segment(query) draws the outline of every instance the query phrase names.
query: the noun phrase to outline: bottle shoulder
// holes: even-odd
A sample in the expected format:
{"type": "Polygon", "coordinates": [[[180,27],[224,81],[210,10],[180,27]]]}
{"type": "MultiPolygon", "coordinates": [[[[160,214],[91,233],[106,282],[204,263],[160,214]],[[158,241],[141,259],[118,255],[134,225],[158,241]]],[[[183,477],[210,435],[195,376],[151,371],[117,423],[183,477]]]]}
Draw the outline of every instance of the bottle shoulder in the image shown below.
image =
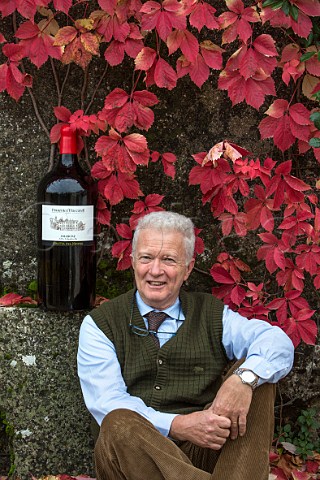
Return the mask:
{"type": "Polygon", "coordinates": [[[86,189],[88,186],[87,182],[82,179],[75,178],[69,177],[62,177],[58,176],[45,179],[45,180],[47,180],[39,183],[43,185],[53,190],[60,190],[61,188],[68,189],[86,189]]]}
{"type": "Polygon", "coordinates": [[[84,191],[92,189],[93,183],[90,177],[88,178],[80,176],[69,175],[67,172],[57,172],[51,171],[42,178],[38,185],[38,192],[44,191],[49,192],[57,193],[62,192],[71,192],[84,191]]]}

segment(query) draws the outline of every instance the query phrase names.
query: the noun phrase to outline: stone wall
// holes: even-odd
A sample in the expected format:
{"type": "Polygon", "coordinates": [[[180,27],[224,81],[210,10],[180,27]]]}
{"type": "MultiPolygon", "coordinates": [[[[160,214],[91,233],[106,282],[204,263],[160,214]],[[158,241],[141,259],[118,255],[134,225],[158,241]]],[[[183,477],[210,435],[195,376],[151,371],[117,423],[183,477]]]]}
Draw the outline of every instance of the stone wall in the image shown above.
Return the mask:
{"type": "MultiPolygon", "coordinates": [[[[84,404],[77,374],[76,357],[79,327],[84,314],[67,314],[45,313],[37,308],[0,308],[0,410],[5,411],[7,420],[14,428],[14,435],[10,442],[14,454],[15,474],[22,480],[30,480],[30,474],[37,476],[65,473],[71,475],[84,475],[95,476],[92,456],[93,444],[90,429],[91,418],[84,404]]],[[[299,348],[296,353],[295,366],[290,375],[279,383],[275,414],[277,426],[281,417],[285,423],[292,414],[299,414],[299,409],[307,405],[318,408],[320,404],[320,396],[317,381],[320,376],[320,346],[299,348]],[[296,411],[291,410],[295,404],[296,411]],[[282,408],[288,402],[289,406],[282,408]]]]}
{"type": "MultiPolygon", "coordinates": [[[[76,353],[78,333],[82,315],[60,315],[45,313],[36,309],[0,308],[0,411],[4,411],[15,429],[13,444],[17,474],[23,478],[29,478],[29,472],[35,475],[62,473],[93,475],[91,437],[89,427],[90,419],[83,403],[76,372],[76,353]]],[[[196,266],[205,271],[214,261],[219,241],[215,233],[209,206],[203,206],[198,187],[188,187],[188,173],[195,164],[191,154],[208,150],[216,143],[226,139],[238,144],[262,157],[266,154],[277,157],[271,142],[259,140],[258,124],[261,119],[260,113],[243,104],[232,107],[226,93],[217,90],[217,77],[213,74],[200,90],[185,77],[180,80],[176,89],[171,92],[156,89],[161,102],[154,109],[156,122],[147,133],[149,148],[162,152],[171,151],[178,157],[176,181],[164,177],[161,165],[151,164],[140,178],[144,194],[161,193],[165,195],[164,206],[190,216],[200,228],[208,246],[204,256],[196,266]]],[[[0,93],[0,295],[6,289],[28,296],[28,287],[36,278],[36,191],[38,182],[47,171],[50,143],[37,121],[30,97],[26,93],[17,104],[5,93],[0,93]]],[[[281,388],[284,400],[290,405],[305,406],[320,406],[320,353],[317,347],[299,347],[296,353],[296,368],[281,388]]],[[[34,70],[33,92],[37,100],[40,113],[49,129],[55,122],[53,108],[57,103],[55,84],[48,68],[34,70]]],[[[131,72],[128,76],[115,67],[106,81],[102,82],[97,91],[92,113],[102,108],[105,96],[115,87],[131,88],[131,72]]],[[[63,105],[74,111],[78,109],[82,83],[82,70],[72,64],[68,85],[64,92],[63,105]]],[[[104,67],[93,61],[91,66],[87,92],[90,99],[104,67]]],[[[211,291],[211,277],[194,272],[192,279],[197,288],[211,291]]],[[[114,209],[114,216],[124,222],[132,209],[132,202],[125,202],[121,210],[114,209]]],[[[304,173],[308,179],[318,176],[311,161],[312,169],[304,158],[304,173]]],[[[243,247],[247,256],[254,250],[248,240],[243,247]]],[[[88,156],[92,165],[96,159],[91,143],[88,156]]],[[[109,257],[110,270],[115,269],[116,262],[109,257]]],[[[235,238],[234,253],[238,253],[238,244],[235,238]]],[[[62,67],[58,73],[63,80],[64,72],[62,67]]],[[[124,288],[120,280],[118,289],[124,288]]]]}
{"type": "Polygon", "coordinates": [[[51,474],[67,473],[71,475],[84,474],[93,476],[92,450],[93,446],[90,430],[90,416],[85,407],[77,375],[76,358],[79,327],[84,315],[78,314],[68,314],[44,313],[38,309],[28,308],[9,308],[0,310],[0,410],[5,412],[7,421],[14,427],[14,436],[10,441],[14,454],[15,474],[23,479],[30,478],[30,473],[35,476],[51,474]]]}

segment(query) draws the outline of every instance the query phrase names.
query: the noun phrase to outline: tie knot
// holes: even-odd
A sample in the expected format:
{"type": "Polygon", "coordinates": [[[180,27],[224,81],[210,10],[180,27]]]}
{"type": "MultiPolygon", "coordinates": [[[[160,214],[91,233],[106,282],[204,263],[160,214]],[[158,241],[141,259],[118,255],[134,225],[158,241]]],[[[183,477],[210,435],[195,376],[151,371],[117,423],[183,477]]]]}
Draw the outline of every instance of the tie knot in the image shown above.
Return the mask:
{"type": "Polygon", "coordinates": [[[161,324],[167,316],[167,314],[163,312],[160,312],[152,311],[145,315],[148,321],[149,329],[155,332],[157,332],[158,329],[161,324]]]}

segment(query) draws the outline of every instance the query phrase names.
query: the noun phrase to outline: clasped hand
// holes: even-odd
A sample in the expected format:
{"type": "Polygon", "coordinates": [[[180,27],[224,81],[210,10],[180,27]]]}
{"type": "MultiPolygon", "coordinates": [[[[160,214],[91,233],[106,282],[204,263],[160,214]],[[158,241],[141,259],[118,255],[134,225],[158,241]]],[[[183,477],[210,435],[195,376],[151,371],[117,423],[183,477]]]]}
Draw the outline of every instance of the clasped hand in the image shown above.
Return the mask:
{"type": "Polygon", "coordinates": [[[186,440],[204,448],[210,448],[214,450],[220,450],[225,443],[228,437],[232,439],[237,439],[238,435],[243,436],[246,431],[246,421],[252,398],[252,391],[250,386],[242,384],[241,380],[237,376],[233,375],[223,383],[210,407],[205,410],[175,417],[172,423],[170,433],[170,437],[180,440],[186,440]]]}

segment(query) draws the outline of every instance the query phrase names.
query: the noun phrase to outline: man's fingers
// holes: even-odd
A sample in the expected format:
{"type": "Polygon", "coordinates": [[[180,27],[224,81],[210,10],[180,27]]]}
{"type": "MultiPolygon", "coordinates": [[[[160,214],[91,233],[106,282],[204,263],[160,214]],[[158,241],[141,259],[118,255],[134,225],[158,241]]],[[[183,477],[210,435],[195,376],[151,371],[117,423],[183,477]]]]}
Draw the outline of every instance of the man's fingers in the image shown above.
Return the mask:
{"type": "Polygon", "coordinates": [[[213,449],[214,450],[218,450],[222,448],[230,434],[230,430],[228,429],[220,429],[215,433],[214,438],[210,439],[210,440],[208,444],[209,448],[213,449]]]}
{"type": "Polygon", "coordinates": [[[231,420],[231,424],[230,435],[231,439],[233,439],[233,440],[237,438],[239,433],[238,425],[238,421],[233,420],[232,422],[231,420]]]}
{"type": "Polygon", "coordinates": [[[244,436],[246,432],[246,416],[242,415],[240,415],[239,418],[239,434],[240,436],[244,436]]]}
{"type": "Polygon", "coordinates": [[[230,433],[230,429],[228,428],[221,428],[217,431],[217,435],[222,438],[226,438],[225,439],[229,437],[230,433]]]}
{"type": "Polygon", "coordinates": [[[219,427],[225,429],[229,429],[231,425],[231,422],[229,418],[225,416],[220,415],[219,417],[218,415],[219,427]]]}
{"type": "Polygon", "coordinates": [[[244,436],[246,432],[246,416],[242,416],[244,415],[238,417],[240,418],[237,420],[232,420],[231,423],[231,427],[230,431],[231,433],[230,435],[231,439],[235,439],[239,436],[244,436]]]}

